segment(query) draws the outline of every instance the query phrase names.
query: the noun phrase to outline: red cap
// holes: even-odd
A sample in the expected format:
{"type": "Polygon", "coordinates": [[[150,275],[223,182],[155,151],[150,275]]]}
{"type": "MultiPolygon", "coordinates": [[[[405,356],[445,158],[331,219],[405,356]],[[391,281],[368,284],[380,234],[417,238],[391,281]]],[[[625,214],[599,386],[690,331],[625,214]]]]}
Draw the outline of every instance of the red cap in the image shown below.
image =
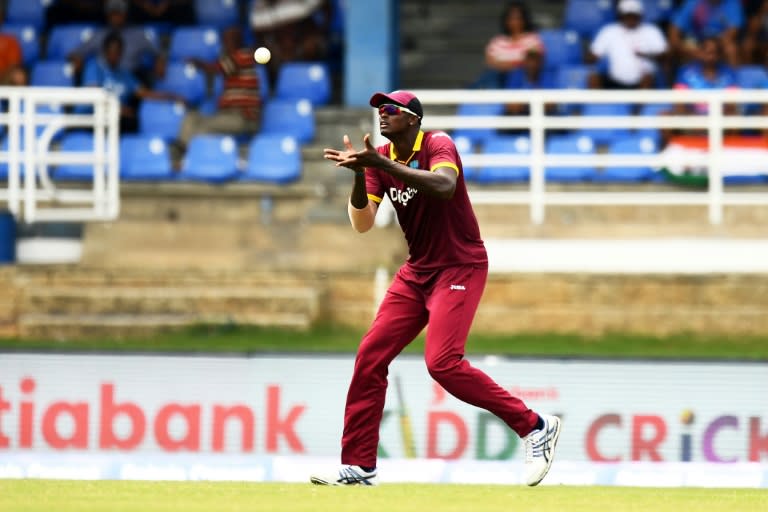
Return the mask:
{"type": "Polygon", "coordinates": [[[417,114],[419,118],[423,118],[423,108],[418,98],[413,93],[402,90],[398,90],[387,94],[382,92],[375,93],[371,98],[369,102],[372,107],[377,108],[383,104],[390,103],[398,105],[406,108],[417,114]]]}

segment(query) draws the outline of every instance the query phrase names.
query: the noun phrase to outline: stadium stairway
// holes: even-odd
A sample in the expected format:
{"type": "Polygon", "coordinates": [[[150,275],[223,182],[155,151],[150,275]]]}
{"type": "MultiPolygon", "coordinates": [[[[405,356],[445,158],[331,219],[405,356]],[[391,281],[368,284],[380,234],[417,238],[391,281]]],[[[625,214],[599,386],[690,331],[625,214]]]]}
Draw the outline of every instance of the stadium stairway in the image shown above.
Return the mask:
{"type": "Polygon", "coordinates": [[[168,271],[109,271],[90,269],[37,268],[27,269],[16,276],[14,310],[3,309],[0,301],[0,329],[5,328],[5,334],[37,339],[65,339],[96,336],[112,338],[147,335],[160,331],[196,325],[230,325],[275,326],[296,329],[307,329],[320,318],[323,299],[317,288],[291,277],[259,274],[183,273],[168,271]],[[16,325],[14,334],[11,323],[16,325]]]}
{"type": "MultiPolygon", "coordinates": [[[[466,0],[401,0],[399,17],[401,34],[400,63],[400,87],[408,89],[429,89],[462,88],[467,86],[480,75],[484,67],[484,48],[490,38],[498,32],[500,15],[505,3],[494,0],[474,0],[469,7],[466,0]]],[[[535,23],[542,28],[553,26],[560,22],[563,8],[562,2],[553,0],[542,0],[529,3],[535,23]]]]}

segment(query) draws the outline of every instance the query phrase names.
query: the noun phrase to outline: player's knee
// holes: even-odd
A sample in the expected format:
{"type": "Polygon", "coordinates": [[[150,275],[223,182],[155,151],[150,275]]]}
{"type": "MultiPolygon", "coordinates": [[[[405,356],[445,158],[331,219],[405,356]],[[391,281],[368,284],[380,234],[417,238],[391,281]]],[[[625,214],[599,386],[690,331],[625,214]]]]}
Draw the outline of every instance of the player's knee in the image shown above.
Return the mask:
{"type": "Polygon", "coordinates": [[[452,374],[456,370],[460,364],[462,359],[461,356],[446,356],[441,357],[427,357],[425,361],[429,373],[432,378],[439,383],[448,376],[452,374]]]}

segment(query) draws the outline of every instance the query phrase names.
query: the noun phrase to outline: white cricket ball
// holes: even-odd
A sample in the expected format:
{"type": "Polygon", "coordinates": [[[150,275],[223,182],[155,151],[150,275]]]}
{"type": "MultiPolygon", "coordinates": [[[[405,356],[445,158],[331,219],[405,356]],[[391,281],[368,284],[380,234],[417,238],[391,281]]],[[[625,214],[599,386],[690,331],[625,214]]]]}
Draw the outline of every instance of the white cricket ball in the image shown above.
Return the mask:
{"type": "Polygon", "coordinates": [[[265,47],[260,47],[254,51],[254,58],[256,62],[260,64],[264,64],[268,63],[271,57],[271,53],[269,49],[265,47]]]}

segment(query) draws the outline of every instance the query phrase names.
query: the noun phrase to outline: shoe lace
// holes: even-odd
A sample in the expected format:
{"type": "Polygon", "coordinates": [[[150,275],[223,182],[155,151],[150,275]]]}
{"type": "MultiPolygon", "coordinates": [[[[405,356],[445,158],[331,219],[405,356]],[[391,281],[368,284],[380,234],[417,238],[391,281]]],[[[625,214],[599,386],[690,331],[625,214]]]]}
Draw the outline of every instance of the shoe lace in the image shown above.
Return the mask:
{"type": "Polygon", "coordinates": [[[535,458],[544,456],[544,452],[547,442],[547,438],[546,431],[537,430],[528,435],[525,439],[525,452],[526,456],[525,458],[526,462],[532,462],[535,458]]]}
{"type": "Polygon", "coordinates": [[[371,476],[372,475],[368,475],[362,474],[350,466],[344,466],[339,471],[339,481],[350,484],[351,483],[366,483],[371,476]]]}

